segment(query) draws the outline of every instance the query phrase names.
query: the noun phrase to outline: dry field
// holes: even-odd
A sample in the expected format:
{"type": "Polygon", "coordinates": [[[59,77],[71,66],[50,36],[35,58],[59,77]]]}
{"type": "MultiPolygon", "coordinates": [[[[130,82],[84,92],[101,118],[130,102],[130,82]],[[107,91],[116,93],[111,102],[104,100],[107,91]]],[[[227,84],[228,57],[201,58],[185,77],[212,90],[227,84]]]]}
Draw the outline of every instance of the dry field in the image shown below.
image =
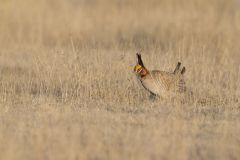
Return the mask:
{"type": "Polygon", "coordinates": [[[207,159],[213,160],[217,159],[240,159],[240,25],[240,0],[106,0],[0,0],[0,153],[0,160],[94,160],[128,160],[207,159]],[[136,63],[135,52],[141,52],[147,66],[151,69],[173,70],[177,62],[181,61],[186,67],[186,79],[188,87],[193,91],[194,101],[183,103],[163,100],[151,101],[143,87],[139,85],[133,72],[133,67],[136,63]]]}

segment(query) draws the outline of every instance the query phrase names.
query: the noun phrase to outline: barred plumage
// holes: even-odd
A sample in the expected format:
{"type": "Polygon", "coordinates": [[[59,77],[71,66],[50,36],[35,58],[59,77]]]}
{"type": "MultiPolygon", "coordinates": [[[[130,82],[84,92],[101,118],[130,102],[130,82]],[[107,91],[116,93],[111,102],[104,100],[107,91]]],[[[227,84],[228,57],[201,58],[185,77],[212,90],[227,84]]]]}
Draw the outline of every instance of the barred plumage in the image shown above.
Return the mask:
{"type": "Polygon", "coordinates": [[[152,94],[160,96],[166,98],[178,93],[183,93],[186,91],[186,87],[183,75],[185,72],[185,67],[181,68],[180,69],[181,64],[179,61],[175,69],[172,73],[164,71],[154,70],[150,71],[146,69],[141,58],[141,54],[137,54],[138,62],[136,66],[135,65],[134,70],[137,74],[138,79],[140,80],[144,88],[150,92],[152,94]]]}

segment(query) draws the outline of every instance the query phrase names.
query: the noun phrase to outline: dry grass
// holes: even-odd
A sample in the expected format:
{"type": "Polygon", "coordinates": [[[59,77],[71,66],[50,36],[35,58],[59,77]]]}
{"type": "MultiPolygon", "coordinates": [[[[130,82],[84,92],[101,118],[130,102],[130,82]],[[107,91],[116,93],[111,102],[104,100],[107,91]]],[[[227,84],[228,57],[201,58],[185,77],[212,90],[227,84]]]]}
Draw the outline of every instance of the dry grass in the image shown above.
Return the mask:
{"type": "Polygon", "coordinates": [[[115,159],[209,159],[240,159],[240,63],[240,45],[240,2],[236,0],[225,1],[221,0],[160,0],[120,0],[43,0],[39,1],[31,0],[18,1],[14,0],[1,0],[0,11],[0,122],[0,159],[92,159],[96,160],[115,159]],[[132,70],[135,63],[135,55],[136,51],[141,51],[146,64],[151,69],[173,70],[177,61],[182,61],[187,68],[186,77],[188,86],[193,90],[195,101],[191,103],[183,103],[164,101],[150,101],[146,92],[137,82],[132,70]]]}

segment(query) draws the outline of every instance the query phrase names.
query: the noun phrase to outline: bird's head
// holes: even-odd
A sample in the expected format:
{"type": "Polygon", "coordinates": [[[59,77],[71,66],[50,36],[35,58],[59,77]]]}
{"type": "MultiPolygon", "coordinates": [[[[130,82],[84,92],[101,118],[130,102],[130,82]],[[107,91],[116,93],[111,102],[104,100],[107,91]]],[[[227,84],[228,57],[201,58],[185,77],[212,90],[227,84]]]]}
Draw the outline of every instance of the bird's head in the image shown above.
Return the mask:
{"type": "Polygon", "coordinates": [[[134,71],[138,76],[143,77],[144,77],[149,73],[147,69],[144,67],[138,64],[134,67],[134,71]]]}

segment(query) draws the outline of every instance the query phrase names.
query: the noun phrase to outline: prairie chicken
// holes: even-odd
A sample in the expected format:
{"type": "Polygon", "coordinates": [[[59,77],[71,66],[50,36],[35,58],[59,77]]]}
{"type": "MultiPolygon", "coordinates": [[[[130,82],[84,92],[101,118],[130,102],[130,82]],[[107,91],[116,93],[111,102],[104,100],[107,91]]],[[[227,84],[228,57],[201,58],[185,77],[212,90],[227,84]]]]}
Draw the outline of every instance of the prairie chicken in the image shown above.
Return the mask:
{"type": "Polygon", "coordinates": [[[134,68],[134,71],[144,88],[152,94],[150,95],[159,96],[164,98],[168,98],[179,93],[184,93],[186,90],[184,78],[183,76],[185,72],[185,67],[181,68],[181,64],[179,61],[174,71],[170,72],[155,70],[149,71],[144,65],[140,54],[137,53],[137,60],[138,60],[137,64],[134,68]]]}

